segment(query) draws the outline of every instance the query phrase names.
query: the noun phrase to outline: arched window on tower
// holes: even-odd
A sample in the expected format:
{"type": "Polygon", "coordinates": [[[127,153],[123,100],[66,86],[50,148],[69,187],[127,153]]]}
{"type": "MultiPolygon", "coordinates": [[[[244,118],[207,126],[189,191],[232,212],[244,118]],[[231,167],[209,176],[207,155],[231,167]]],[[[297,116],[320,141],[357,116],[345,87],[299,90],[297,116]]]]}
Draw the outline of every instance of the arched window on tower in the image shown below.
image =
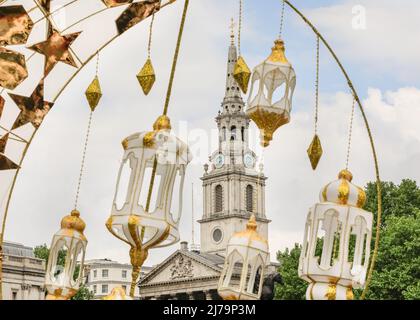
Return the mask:
{"type": "Polygon", "coordinates": [[[217,185],[215,188],[215,205],[214,203],[215,212],[218,213],[223,211],[223,188],[221,185],[217,185]]]}
{"type": "Polygon", "coordinates": [[[245,128],[243,127],[241,127],[241,138],[243,142],[245,138],[245,136],[244,138],[245,132],[245,128]]]}
{"type": "Polygon", "coordinates": [[[247,185],[246,190],[246,210],[249,212],[253,212],[253,197],[254,191],[252,186],[251,185],[247,185]]]}
{"type": "Polygon", "coordinates": [[[231,136],[230,140],[232,141],[236,140],[236,126],[232,126],[231,129],[231,136]]]}
{"type": "Polygon", "coordinates": [[[226,127],[223,127],[222,130],[222,141],[226,141],[226,127]]]}

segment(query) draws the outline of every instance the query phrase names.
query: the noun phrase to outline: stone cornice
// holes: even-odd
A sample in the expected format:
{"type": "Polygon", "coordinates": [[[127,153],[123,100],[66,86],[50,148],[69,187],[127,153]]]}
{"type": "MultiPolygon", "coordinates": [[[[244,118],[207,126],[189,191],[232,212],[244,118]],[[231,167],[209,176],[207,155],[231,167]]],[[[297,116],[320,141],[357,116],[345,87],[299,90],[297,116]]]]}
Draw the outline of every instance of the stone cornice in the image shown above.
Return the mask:
{"type": "MultiPolygon", "coordinates": [[[[241,218],[245,220],[249,220],[250,216],[249,214],[245,215],[236,213],[232,214],[226,214],[214,216],[214,215],[210,217],[197,220],[198,223],[209,222],[211,221],[224,220],[228,218],[241,218]]],[[[272,222],[271,221],[271,220],[257,216],[256,217],[257,222],[268,223],[272,222]]]]}

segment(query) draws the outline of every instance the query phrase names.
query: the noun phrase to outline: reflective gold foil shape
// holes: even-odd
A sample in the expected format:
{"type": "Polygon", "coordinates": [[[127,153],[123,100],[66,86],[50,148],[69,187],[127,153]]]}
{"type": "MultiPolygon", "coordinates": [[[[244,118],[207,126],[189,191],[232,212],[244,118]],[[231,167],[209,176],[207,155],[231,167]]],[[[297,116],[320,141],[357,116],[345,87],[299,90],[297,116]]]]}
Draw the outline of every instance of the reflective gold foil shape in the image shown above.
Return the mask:
{"type": "Polygon", "coordinates": [[[32,123],[35,128],[38,128],[41,124],[44,118],[48,113],[53,106],[53,103],[51,102],[44,101],[43,81],[41,81],[33,92],[30,97],[22,96],[10,93],[9,95],[19,108],[21,111],[19,114],[12,127],[12,130],[16,129],[28,123],[32,123]]]}
{"type": "Polygon", "coordinates": [[[140,85],[145,95],[149,95],[148,94],[151,90],[156,79],[156,77],[154,69],[151,61],[149,57],[144,65],[138,74],[137,73],[137,78],[140,85]]]}
{"type": "Polygon", "coordinates": [[[132,0],[102,0],[103,3],[109,8],[120,6],[126,4],[132,3],[134,1],[132,0]]]}
{"type": "Polygon", "coordinates": [[[0,46],[12,45],[25,44],[33,27],[33,22],[22,5],[15,5],[11,6],[6,6],[0,7],[0,46]]]}
{"type": "Polygon", "coordinates": [[[7,134],[0,138],[0,171],[5,170],[19,169],[19,166],[7,157],[4,154],[7,143],[9,136],[8,132],[7,134]]]}
{"type": "Polygon", "coordinates": [[[315,135],[308,149],[307,148],[307,153],[313,170],[316,170],[317,167],[320,159],[321,159],[323,152],[320,139],[319,139],[318,135],[315,135]]]}
{"type": "Polygon", "coordinates": [[[70,46],[82,32],[78,32],[62,36],[58,31],[54,30],[47,40],[36,44],[28,48],[44,55],[46,59],[44,69],[44,76],[45,78],[58,62],[62,62],[74,67],[78,67],[73,57],[70,52],[70,46]]]}
{"type": "Polygon", "coordinates": [[[150,16],[156,12],[160,9],[160,0],[146,0],[148,1],[143,1],[132,4],[117,18],[116,22],[118,33],[121,34],[146,18],[150,16]]]}
{"type": "Polygon", "coordinates": [[[14,89],[27,78],[28,74],[24,55],[20,53],[0,47],[0,86],[10,90],[14,89]]]}
{"type": "Polygon", "coordinates": [[[290,119],[287,113],[279,113],[267,111],[260,107],[258,107],[255,111],[251,112],[248,116],[257,126],[260,130],[261,136],[261,144],[263,147],[267,147],[272,139],[273,139],[273,135],[276,130],[280,127],[288,123],[290,119]]]}
{"type": "Polygon", "coordinates": [[[95,77],[88,87],[85,93],[87,99],[92,112],[93,111],[94,111],[98,104],[102,96],[102,93],[98,77],[96,75],[95,77]]]}
{"type": "Polygon", "coordinates": [[[236,81],[244,94],[246,94],[248,89],[249,81],[251,76],[251,72],[245,61],[242,56],[239,56],[234,68],[233,76],[236,81]]]}

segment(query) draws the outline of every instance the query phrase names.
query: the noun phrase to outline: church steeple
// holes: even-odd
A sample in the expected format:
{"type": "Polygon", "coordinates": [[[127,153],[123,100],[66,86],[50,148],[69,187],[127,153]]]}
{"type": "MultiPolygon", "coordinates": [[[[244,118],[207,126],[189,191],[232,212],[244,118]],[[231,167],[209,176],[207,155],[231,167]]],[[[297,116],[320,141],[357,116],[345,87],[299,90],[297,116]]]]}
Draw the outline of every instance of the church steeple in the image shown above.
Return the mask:
{"type": "Polygon", "coordinates": [[[249,147],[248,134],[250,120],[245,112],[245,106],[240,89],[233,76],[234,67],[237,61],[237,49],[234,42],[234,34],[232,29],[228,54],[227,72],[224,97],[216,119],[219,132],[219,147],[208,157],[211,163],[210,168],[206,163],[203,178],[204,210],[202,218],[199,222],[201,226],[201,252],[224,254],[226,247],[231,236],[238,230],[243,230],[251,214],[255,215],[257,219],[260,233],[267,237],[269,220],[265,216],[264,188],[266,179],[262,172],[256,169],[257,156],[249,147]]]}

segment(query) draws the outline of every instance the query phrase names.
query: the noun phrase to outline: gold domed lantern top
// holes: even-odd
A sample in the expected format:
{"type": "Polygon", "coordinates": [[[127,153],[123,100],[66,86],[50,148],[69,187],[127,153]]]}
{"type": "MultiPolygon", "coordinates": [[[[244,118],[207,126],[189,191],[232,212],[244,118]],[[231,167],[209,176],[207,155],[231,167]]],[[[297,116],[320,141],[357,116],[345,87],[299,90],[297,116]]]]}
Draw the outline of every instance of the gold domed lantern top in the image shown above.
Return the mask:
{"type": "Polygon", "coordinates": [[[338,180],[329,183],[321,190],[320,195],[320,202],[330,202],[342,205],[347,205],[354,206],[362,209],[365,204],[366,200],[366,193],[361,187],[357,186],[352,183],[353,176],[351,172],[346,169],[339,171],[338,180]]]}
{"type": "Polygon", "coordinates": [[[292,66],[285,56],[284,40],[278,39],[274,43],[270,56],[265,60],[254,68],[251,79],[251,89],[248,100],[247,114],[256,124],[260,130],[261,134],[261,143],[263,147],[267,147],[272,139],[275,131],[283,125],[287,124],[290,120],[290,114],[292,107],[292,100],[294,91],[296,84],[296,75],[292,66]],[[273,98],[277,90],[282,90],[280,100],[276,101],[273,98]],[[254,94],[254,88],[258,91],[254,94]]]}
{"type": "Polygon", "coordinates": [[[83,281],[84,273],[84,262],[87,243],[87,240],[84,234],[85,227],[85,223],[80,217],[80,212],[74,208],[70,214],[64,217],[61,221],[61,228],[53,237],[49,255],[45,279],[45,285],[48,292],[47,300],[67,300],[76,294],[83,281]],[[65,259],[64,266],[59,265],[59,259],[60,253],[64,250],[65,254],[65,259]],[[78,270],[75,268],[79,266],[78,270]]]}
{"type": "Polygon", "coordinates": [[[224,268],[219,281],[218,290],[219,295],[225,300],[257,300],[261,297],[262,284],[264,279],[265,269],[268,261],[269,253],[268,242],[257,231],[257,222],[256,218],[253,214],[249,220],[244,231],[239,232],[233,235],[228,244],[226,251],[226,256],[224,268]]]}

